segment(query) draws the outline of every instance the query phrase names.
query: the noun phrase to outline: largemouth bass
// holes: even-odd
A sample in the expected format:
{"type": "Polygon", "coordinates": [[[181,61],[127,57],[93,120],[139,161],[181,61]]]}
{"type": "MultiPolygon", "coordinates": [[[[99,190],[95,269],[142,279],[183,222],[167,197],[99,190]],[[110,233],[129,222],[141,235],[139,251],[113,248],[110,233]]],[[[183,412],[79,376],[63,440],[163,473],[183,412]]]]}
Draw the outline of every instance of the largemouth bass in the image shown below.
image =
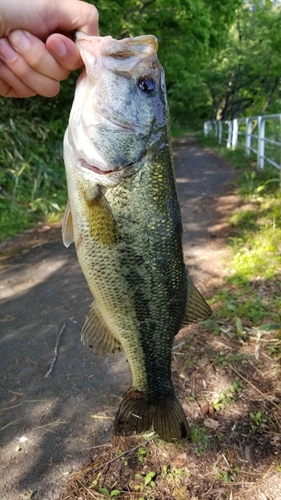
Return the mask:
{"type": "Polygon", "coordinates": [[[171,378],[171,354],[174,338],[183,325],[203,320],[211,314],[211,310],[191,281],[183,261],[181,216],[176,190],[170,137],[168,111],[163,70],[157,58],[157,39],[150,35],[116,41],[110,37],[92,37],[79,32],[76,41],[85,64],[85,70],[79,78],[64,142],[64,152],[69,200],[63,223],[63,241],[67,247],[74,241],[79,262],[95,300],[82,330],[82,341],[97,354],[108,355],[121,348],[125,351],[132,374],[132,386],[124,396],[115,418],[114,431],[115,435],[128,435],[148,430],[152,425],[160,437],[168,441],[187,437],[191,434],[183,409],[175,394],[171,378]]]}

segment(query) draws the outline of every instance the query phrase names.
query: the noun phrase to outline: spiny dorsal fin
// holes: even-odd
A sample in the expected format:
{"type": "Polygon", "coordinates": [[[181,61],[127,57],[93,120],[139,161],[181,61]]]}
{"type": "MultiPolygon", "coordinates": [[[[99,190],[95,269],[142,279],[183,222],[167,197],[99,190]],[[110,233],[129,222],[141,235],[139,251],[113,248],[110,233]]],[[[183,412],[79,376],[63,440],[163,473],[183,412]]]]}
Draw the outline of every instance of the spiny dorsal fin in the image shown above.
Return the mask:
{"type": "Polygon", "coordinates": [[[72,242],[74,242],[73,226],[72,213],[71,213],[69,201],[68,200],[65,210],[62,223],[62,236],[64,245],[68,248],[72,242]]]}
{"type": "Polygon", "coordinates": [[[212,313],[211,309],[193,283],[190,277],[187,276],[188,283],[187,284],[187,302],[184,320],[183,325],[187,325],[189,324],[198,322],[207,319],[212,313]]]}
{"type": "Polygon", "coordinates": [[[89,313],[82,329],[81,336],[82,341],[87,347],[91,349],[97,354],[105,356],[113,353],[117,350],[120,350],[120,345],[118,342],[109,330],[103,319],[99,309],[94,300],[91,306],[89,313]]]}

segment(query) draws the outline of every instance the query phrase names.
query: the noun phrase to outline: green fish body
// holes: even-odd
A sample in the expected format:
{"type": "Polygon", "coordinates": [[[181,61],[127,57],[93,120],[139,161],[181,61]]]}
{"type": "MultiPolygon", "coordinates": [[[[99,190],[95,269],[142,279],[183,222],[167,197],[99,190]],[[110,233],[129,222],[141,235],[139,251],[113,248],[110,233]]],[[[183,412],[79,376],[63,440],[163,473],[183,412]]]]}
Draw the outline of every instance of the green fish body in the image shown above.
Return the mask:
{"type": "Polygon", "coordinates": [[[147,36],[117,41],[110,38],[90,37],[79,33],[77,43],[87,68],[78,83],[65,141],[65,156],[69,201],[63,224],[63,237],[66,247],[74,240],[79,262],[95,300],[82,330],[82,341],[97,354],[108,355],[121,348],[125,351],[132,373],[132,386],[124,396],[114,421],[114,434],[128,435],[147,430],[153,425],[156,432],[167,441],[189,437],[190,432],[184,412],[176,396],[171,379],[171,355],[174,338],[182,326],[209,317],[211,310],[189,278],[183,259],[182,244],[182,224],[175,183],[163,71],[156,57],[157,43],[155,37],[147,36]]]}

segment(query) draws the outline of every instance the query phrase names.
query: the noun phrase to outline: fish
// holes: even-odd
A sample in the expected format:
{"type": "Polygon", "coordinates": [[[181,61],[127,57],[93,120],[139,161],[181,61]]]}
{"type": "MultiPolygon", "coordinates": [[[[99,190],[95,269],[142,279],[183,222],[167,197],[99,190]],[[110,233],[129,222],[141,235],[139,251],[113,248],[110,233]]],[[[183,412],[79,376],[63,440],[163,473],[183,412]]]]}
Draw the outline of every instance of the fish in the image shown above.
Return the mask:
{"type": "Polygon", "coordinates": [[[81,332],[82,342],[95,353],[105,356],[121,349],[125,352],[132,375],[132,384],[122,399],[113,424],[113,434],[126,436],[149,430],[152,426],[161,439],[168,441],[190,438],[190,429],[182,406],[176,395],[171,376],[171,355],[175,336],[183,326],[206,319],[212,311],[191,280],[184,262],[182,244],[182,223],[174,173],[168,108],[163,68],[157,58],[158,41],[152,34],[116,40],[110,36],[96,37],[77,31],[76,40],[85,68],[78,79],[72,107],[64,139],[64,156],[68,193],[68,201],[62,224],[63,242],[66,247],[74,242],[79,263],[94,299],[81,332]]]}

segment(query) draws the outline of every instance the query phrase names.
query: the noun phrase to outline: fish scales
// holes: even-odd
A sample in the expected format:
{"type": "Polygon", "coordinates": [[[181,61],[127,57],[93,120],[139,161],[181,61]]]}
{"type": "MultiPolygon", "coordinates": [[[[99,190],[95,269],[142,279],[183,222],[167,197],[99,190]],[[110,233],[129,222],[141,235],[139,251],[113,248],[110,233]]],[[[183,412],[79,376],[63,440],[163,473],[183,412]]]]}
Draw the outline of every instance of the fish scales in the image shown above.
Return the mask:
{"type": "Polygon", "coordinates": [[[120,348],[125,351],[132,373],[132,386],[123,397],[114,422],[114,433],[127,435],[147,430],[153,425],[155,430],[163,439],[170,440],[188,437],[190,433],[184,412],[175,394],[171,378],[171,355],[174,338],[183,324],[201,320],[209,316],[211,310],[190,280],[183,260],[181,215],[176,189],[170,139],[168,113],[163,72],[156,55],[157,45],[155,37],[146,36],[116,41],[109,37],[90,37],[80,32],[76,38],[86,69],[78,82],[64,147],[69,199],[63,223],[63,236],[66,247],[74,240],[79,262],[95,299],[82,330],[82,341],[96,353],[107,355],[120,348]]]}

